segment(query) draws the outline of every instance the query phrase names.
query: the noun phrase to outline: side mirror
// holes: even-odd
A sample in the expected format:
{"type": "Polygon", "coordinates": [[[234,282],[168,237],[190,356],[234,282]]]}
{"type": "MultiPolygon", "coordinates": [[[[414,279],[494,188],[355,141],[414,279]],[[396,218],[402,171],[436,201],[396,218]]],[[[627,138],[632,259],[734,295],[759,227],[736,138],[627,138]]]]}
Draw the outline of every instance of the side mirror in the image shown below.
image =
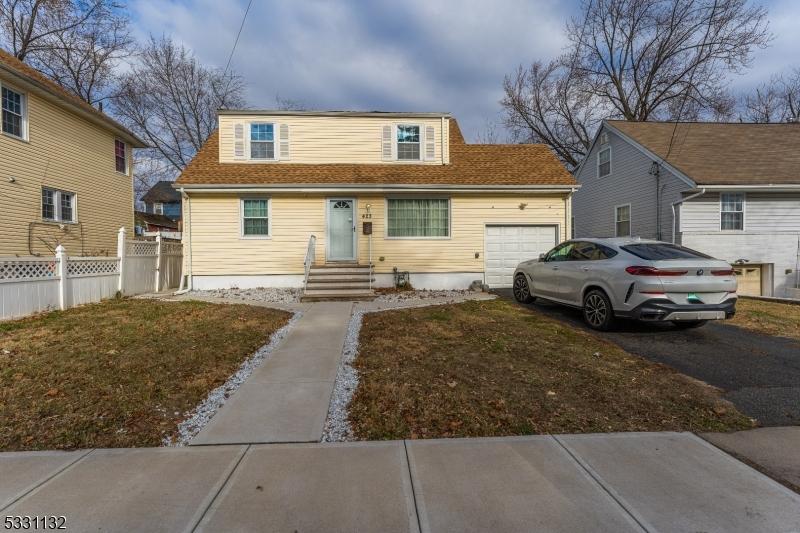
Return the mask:
{"type": "Polygon", "coordinates": [[[541,253],[540,255],[539,253],[539,262],[544,262],[545,260],[546,255],[545,253],[541,253]]]}

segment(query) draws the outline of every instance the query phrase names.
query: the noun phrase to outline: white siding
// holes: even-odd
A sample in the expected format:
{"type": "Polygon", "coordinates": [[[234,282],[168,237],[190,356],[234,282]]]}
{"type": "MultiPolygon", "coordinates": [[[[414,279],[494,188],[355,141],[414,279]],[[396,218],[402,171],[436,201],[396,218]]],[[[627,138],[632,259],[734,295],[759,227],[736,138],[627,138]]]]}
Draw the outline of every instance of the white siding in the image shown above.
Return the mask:
{"type": "Polygon", "coordinates": [[[732,262],[743,259],[753,264],[771,265],[774,284],[772,295],[782,297],[788,296],[786,289],[794,287],[797,281],[796,273],[800,235],[800,194],[780,193],[760,193],[748,192],[745,196],[745,226],[743,231],[720,231],[720,204],[719,193],[709,193],[686,202],[681,208],[682,244],[699,250],[718,258],[732,262]]]}

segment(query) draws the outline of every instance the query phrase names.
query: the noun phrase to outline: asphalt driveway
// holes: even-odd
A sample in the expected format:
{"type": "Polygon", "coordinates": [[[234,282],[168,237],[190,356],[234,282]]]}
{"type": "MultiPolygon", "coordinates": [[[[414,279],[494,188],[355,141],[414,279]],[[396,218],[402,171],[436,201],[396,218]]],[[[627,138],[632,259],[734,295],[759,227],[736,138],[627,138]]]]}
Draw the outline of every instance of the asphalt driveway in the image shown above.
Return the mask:
{"type": "MultiPolygon", "coordinates": [[[[616,331],[603,333],[593,332],[615,343],[627,351],[653,361],[668,365],[685,374],[725,390],[725,398],[732,402],[740,411],[756,419],[764,426],[800,425],[800,343],[788,339],[760,334],[723,323],[710,323],[703,327],[691,330],[677,330],[669,324],[651,324],[621,321],[616,331]]],[[[538,301],[525,306],[575,327],[586,329],[579,311],[545,302],[538,301]]],[[[495,291],[502,297],[512,299],[511,289],[495,291]]]]}

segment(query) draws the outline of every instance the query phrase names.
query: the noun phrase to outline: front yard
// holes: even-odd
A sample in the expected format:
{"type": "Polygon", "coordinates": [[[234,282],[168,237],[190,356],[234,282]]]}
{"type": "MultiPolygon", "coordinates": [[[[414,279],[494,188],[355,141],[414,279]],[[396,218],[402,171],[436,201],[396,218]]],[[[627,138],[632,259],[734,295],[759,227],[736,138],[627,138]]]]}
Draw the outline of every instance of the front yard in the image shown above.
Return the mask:
{"type": "Polygon", "coordinates": [[[19,450],[159,446],[164,438],[172,435],[186,412],[194,408],[210,391],[224,382],[250,354],[267,342],[272,333],[287,323],[291,315],[281,311],[242,305],[217,305],[199,302],[160,302],[148,300],[116,300],[0,324],[0,451],[19,450]]]}
{"type": "Polygon", "coordinates": [[[362,439],[389,439],[517,435],[525,434],[679,430],[702,431],[724,431],[751,427],[753,422],[721,399],[717,390],[660,365],[630,354],[607,341],[501,299],[489,301],[366,314],[361,328],[359,354],[353,364],[359,373],[359,384],[350,407],[350,420],[355,436],[362,439]]]}

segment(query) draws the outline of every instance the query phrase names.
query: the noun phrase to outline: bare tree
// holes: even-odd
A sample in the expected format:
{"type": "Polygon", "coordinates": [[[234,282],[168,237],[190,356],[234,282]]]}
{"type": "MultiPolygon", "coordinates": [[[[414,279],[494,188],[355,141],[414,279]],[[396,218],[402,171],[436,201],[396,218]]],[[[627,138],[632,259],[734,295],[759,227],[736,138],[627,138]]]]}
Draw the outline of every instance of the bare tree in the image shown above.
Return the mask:
{"type": "Polygon", "coordinates": [[[598,110],[606,116],[636,121],[655,120],[677,120],[725,117],[732,115],[734,102],[726,87],[729,75],[743,72],[750,64],[753,49],[766,46],[771,38],[767,30],[766,9],[744,0],[582,0],[583,18],[571,20],[566,29],[570,45],[563,56],[547,67],[537,63],[529,69],[521,69],[504,81],[506,96],[502,102],[509,126],[519,135],[550,144],[565,163],[574,166],[585,154],[587,142],[597,125],[598,110]],[[570,136],[565,140],[558,140],[565,133],[570,136]]]}
{"type": "Polygon", "coordinates": [[[143,155],[158,160],[175,175],[185,167],[217,127],[216,111],[220,108],[244,107],[244,85],[240,77],[201,65],[190,51],[165,37],[159,39],[151,38],[148,44],[138,57],[131,70],[121,78],[118,97],[114,101],[114,115],[153,147],[150,152],[143,155]]]}
{"type": "Polygon", "coordinates": [[[800,121],[800,69],[795,69],[787,75],[774,75],[769,82],[758,87],[750,94],[745,95],[743,102],[743,109],[744,119],[751,122],[765,123],[782,122],[795,122],[800,121]]]}
{"type": "Polygon", "coordinates": [[[592,93],[585,80],[563,58],[545,65],[537,61],[528,68],[519,67],[514,75],[505,77],[504,85],[505,97],[500,101],[505,111],[505,124],[515,141],[544,143],[550,146],[561,160],[571,168],[577,166],[590,145],[592,135],[602,117],[608,113],[610,106],[592,93]]]}
{"type": "Polygon", "coordinates": [[[90,103],[96,103],[110,97],[113,89],[114,73],[118,61],[130,55],[133,43],[128,32],[128,19],[122,4],[112,0],[0,0],[0,42],[9,48],[17,58],[26,62],[48,75],[65,88],[90,103]]]}

